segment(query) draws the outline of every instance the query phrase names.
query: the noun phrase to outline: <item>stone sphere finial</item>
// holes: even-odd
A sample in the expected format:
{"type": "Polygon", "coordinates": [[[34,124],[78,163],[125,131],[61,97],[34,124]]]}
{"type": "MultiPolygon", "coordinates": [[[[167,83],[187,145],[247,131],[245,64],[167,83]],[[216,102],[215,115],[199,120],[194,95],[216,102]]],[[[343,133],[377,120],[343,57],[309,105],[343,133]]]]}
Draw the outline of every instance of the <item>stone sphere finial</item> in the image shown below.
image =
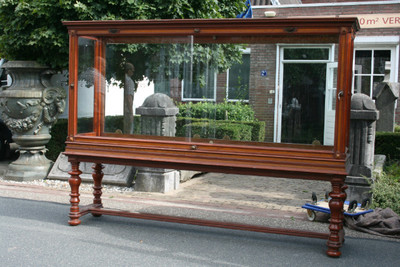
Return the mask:
{"type": "Polygon", "coordinates": [[[156,93],[152,95],[151,95],[145,99],[145,100],[142,106],[145,107],[150,107],[155,108],[153,107],[162,108],[171,108],[175,107],[175,106],[171,98],[165,94],[160,93],[156,93]]]}

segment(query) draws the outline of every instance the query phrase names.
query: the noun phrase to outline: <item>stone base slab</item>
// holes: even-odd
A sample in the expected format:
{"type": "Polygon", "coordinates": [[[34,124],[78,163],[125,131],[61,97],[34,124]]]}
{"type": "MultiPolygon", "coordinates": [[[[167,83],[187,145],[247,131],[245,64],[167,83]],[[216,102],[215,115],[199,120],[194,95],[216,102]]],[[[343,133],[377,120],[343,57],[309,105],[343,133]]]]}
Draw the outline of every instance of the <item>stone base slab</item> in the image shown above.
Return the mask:
{"type": "Polygon", "coordinates": [[[27,181],[31,181],[43,179],[46,177],[51,167],[51,161],[47,164],[39,166],[35,165],[26,165],[12,164],[14,163],[9,164],[7,170],[4,175],[4,179],[7,180],[20,181],[18,182],[27,181]]]}
{"type": "MultiPolygon", "coordinates": [[[[118,165],[108,164],[103,164],[104,168],[103,170],[104,176],[102,180],[103,184],[109,184],[125,186],[131,186],[134,179],[136,173],[136,169],[131,166],[118,165]]],[[[68,173],[71,169],[71,166],[69,162],[67,157],[61,152],[47,177],[49,179],[68,180],[70,176],[68,173]]],[[[87,182],[91,182],[93,181],[92,177],[93,169],[92,170],[93,163],[82,162],[79,167],[80,171],[82,171],[81,177],[82,181],[87,182]]]]}

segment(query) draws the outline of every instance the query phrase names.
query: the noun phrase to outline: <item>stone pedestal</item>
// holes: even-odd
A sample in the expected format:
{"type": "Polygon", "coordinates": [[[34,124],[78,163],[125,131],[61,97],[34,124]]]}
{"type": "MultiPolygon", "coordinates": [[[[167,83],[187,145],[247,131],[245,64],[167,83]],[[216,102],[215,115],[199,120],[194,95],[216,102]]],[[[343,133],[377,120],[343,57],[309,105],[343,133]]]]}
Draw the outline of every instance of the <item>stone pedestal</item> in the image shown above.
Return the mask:
{"type": "Polygon", "coordinates": [[[353,94],[351,102],[350,131],[349,149],[350,151],[349,174],[345,181],[348,186],[347,192],[347,201],[357,200],[359,202],[366,198],[371,198],[371,185],[374,179],[373,175],[374,161],[374,153],[375,133],[376,121],[379,117],[379,113],[376,109],[374,103],[370,97],[364,94],[353,94]]]}
{"type": "MultiPolygon", "coordinates": [[[[142,106],[136,109],[136,114],[141,116],[141,134],[145,135],[168,136],[175,136],[176,126],[176,114],[180,111],[173,103],[172,99],[165,94],[157,93],[147,97],[142,106]]],[[[135,183],[135,190],[149,192],[159,192],[164,193],[178,188],[180,179],[178,170],[151,168],[143,168],[139,167],[135,183]]]]}

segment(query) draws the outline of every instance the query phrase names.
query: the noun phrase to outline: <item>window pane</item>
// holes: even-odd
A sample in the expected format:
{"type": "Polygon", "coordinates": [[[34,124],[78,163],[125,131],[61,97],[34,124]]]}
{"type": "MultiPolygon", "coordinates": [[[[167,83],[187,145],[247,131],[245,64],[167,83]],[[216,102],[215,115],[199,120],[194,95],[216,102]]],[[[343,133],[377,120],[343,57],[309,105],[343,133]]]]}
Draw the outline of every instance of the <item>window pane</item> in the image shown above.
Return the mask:
{"type": "Polygon", "coordinates": [[[374,76],[373,81],[374,89],[376,85],[384,80],[384,76],[374,76]]]}
{"type": "Polygon", "coordinates": [[[287,60],[328,60],[329,58],[329,49],[325,48],[285,48],[284,55],[284,59],[287,60]]]}
{"type": "Polygon", "coordinates": [[[361,93],[365,94],[369,96],[371,96],[371,78],[370,76],[366,76],[364,77],[360,77],[361,79],[361,93]]]}
{"type": "Polygon", "coordinates": [[[228,92],[228,99],[247,100],[249,99],[249,93],[250,71],[250,54],[242,54],[242,62],[235,64],[229,69],[228,92]]]}
{"type": "Polygon", "coordinates": [[[95,80],[99,77],[99,73],[95,70],[94,66],[95,60],[94,51],[95,41],[90,39],[79,38],[78,44],[79,48],[78,69],[78,133],[93,132],[94,99],[94,88],[95,80]]]}
{"type": "Polygon", "coordinates": [[[386,61],[390,61],[390,50],[377,50],[375,51],[374,52],[374,74],[384,74],[385,72],[385,63],[386,61]]]}
{"type": "Polygon", "coordinates": [[[358,72],[361,74],[371,74],[371,67],[372,51],[364,50],[358,50],[357,52],[356,50],[355,61],[356,69],[360,71],[358,72]]]}
{"type": "Polygon", "coordinates": [[[361,76],[356,76],[355,74],[354,79],[354,86],[353,84],[354,89],[354,93],[361,93],[361,76]]]}

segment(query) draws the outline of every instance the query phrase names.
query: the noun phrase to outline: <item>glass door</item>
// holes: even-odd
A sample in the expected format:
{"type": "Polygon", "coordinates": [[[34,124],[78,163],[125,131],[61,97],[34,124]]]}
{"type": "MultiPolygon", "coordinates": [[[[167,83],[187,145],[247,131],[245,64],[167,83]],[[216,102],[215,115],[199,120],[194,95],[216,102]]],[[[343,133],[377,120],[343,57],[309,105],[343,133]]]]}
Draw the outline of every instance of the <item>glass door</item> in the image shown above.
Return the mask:
{"type": "Polygon", "coordinates": [[[283,53],[281,68],[282,68],[281,89],[282,101],[280,107],[281,111],[280,130],[280,142],[285,143],[316,144],[324,144],[325,106],[326,83],[327,73],[327,64],[331,58],[330,47],[286,47],[281,50],[281,54],[283,53]]]}

